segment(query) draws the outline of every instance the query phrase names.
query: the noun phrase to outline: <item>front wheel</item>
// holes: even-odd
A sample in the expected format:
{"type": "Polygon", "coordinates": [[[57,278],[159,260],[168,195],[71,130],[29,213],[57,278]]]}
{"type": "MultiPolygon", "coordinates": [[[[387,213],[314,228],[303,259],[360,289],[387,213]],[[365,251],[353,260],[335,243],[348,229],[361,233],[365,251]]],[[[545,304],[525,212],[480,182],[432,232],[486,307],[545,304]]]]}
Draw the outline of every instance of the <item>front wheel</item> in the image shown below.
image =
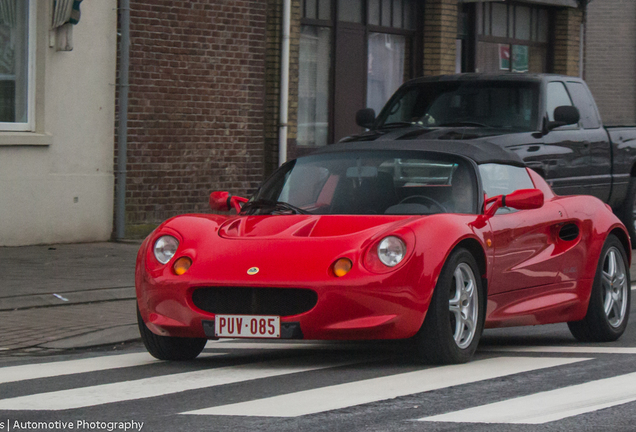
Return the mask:
{"type": "Polygon", "coordinates": [[[420,330],[414,339],[418,349],[423,359],[431,363],[442,364],[455,364],[468,362],[472,357],[477,347],[483,330],[485,314],[485,296],[479,271],[475,258],[468,250],[461,248],[455,250],[450,256],[442,269],[429,306],[425,320],[420,330]]]}
{"type": "Polygon", "coordinates": [[[587,312],[583,320],[568,323],[568,327],[575,338],[585,342],[607,342],[616,340],[622,335],[626,328],[630,309],[630,297],[631,293],[630,278],[627,255],[622,244],[616,236],[610,234],[607,239],[602,250],[598,264],[587,312]]]}
{"type": "Polygon", "coordinates": [[[142,318],[138,307],[137,309],[137,317],[140,334],[143,342],[148,352],[154,357],[160,360],[191,360],[197,357],[202,351],[207,343],[207,339],[203,338],[191,338],[171,337],[156,335],[149,330],[145,324],[142,318]]]}

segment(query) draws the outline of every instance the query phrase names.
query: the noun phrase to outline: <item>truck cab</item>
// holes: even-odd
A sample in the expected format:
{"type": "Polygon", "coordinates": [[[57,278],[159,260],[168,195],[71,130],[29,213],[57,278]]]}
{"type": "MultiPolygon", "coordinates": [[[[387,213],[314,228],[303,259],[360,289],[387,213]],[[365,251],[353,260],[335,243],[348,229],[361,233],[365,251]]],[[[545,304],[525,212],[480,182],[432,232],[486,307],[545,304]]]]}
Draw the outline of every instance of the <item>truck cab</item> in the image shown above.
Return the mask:
{"type": "Polygon", "coordinates": [[[545,178],[558,195],[586,194],[594,196],[610,204],[627,225],[632,237],[636,237],[636,186],[632,180],[636,170],[636,127],[604,128],[594,98],[584,81],[576,77],[548,74],[466,74],[420,78],[407,82],[397,90],[377,116],[371,109],[360,110],[356,116],[357,123],[369,130],[361,134],[345,138],[341,141],[407,140],[411,139],[468,140],[494,143],[519,154],[526,164],[545,178]]]}

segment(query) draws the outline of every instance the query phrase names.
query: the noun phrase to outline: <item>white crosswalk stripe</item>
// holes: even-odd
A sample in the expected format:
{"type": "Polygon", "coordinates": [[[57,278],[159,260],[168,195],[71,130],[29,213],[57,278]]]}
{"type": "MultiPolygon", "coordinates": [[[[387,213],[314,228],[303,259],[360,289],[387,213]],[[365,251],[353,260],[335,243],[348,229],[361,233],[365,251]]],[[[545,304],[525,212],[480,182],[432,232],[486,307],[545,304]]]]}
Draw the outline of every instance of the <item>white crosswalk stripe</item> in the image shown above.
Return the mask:
{"type": "Polygon", "coordinates": [[[0,399],[0,410],[61,410],[79,408],[117,402],[160,396],[180,392],[234,383],[335,367],[353,363],[352,361],[321,364],[306,358],[291,360],[280,360],[203,370],[114,383],[36,394],[5,399],[0,399]]]}
{"type": "Polygon", "coordinates": [[[541,424],[630,402],[636,401],[636,372],[625,375],[594,381],[582,384],[534,394],[513,399],[430,417],[419,419],[420,421],[437,422],[488,423],[529,424],[541,424]]]}
{"type": "MultiPolygon", "coordinates": [[[[113,369],[139,366],[160,362],[147,353],[133,353],[131,354],[111,355],[91,358],[58,362],[40,363],[0,368],[0,384],[25,380],[45,378],[113,369]]],[[[206,353],[202,356],[211,356],[220,355],[223,353],[206,353]]]]}
{"type": "Polygon", "coordinates": [[[608,347],[586,346],[512,346],[508,347],[484,347],[483,352],[511,352],[534,353],[562,353],[585,354],[636,354],[636,348],[628,347],[608,347]]]}
{"type": "Polygon", "coordinates": [[[257,400],[186,412],[182,414],[280,417],[293,417],[349,407],[393,398],[406,395],[425,392],[539,369],[570,364],[586,360],[581,358],[541,358],[499,357],[465,364],[433,368],[401,374],[365,380],[288,394],[257,400]]]}

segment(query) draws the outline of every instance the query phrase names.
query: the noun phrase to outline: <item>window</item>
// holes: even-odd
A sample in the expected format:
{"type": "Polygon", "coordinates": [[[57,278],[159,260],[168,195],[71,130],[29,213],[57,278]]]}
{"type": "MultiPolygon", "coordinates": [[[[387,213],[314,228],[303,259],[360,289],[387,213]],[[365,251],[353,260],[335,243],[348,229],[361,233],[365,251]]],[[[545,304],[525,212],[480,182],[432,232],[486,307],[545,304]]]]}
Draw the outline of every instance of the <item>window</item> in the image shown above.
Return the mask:
{"type": "Polygon", "coordinates": [[[572,104],[571,100],[563,83],[561,82],[550,82],[547,86],[547,112],[549,120],[552,121],[554,120],[554,111],[557,107],[562,106],[571,106],[572,104]]]}
{"type": "Polygon", "coordinates": [[[290,162],[275,172],[253,198],[286,202],[313,214],[422,214],[453,213],[476,214],[478,196],[474,169],[468,162],[458,157],[409,151],[353,151],[307,156],[290,162]]]}
{"type": "MultiPolygon", "coordinates": [[[[500,195],[507,195],[517,190],[526,189],[533,189],[534,185],[525,168],[499,164],[489,163],[491,164],[484,164],[479,166],[479,170],[482,180],[484,191],[488,197],[492,197],[500,195]]],[[[515,210],[505,208],[505,210],[499,209],[497,213],[508,213],[515,210]]]]}
{"type": "Polygon", "coordinates": [[[413,10],[414,6],[413,1],[407,0],[369,0],[368,19],[369,24],[377,25],[381,23],[386,29],[369,32],[367,57],[368,63],[367,86],[367,106],[374,109],[378,113],[390,97],[405,80],[405,71],[407,55],[407,44],[409,40],[408,33],[390,33],[404,29],[410,32],[414,30],[413,10]]]}
{"type": "Polygon", "coordinates": [[[345,136],[361,132],[361,128],[355,124],[355,111],[369,106],[378,112],[397,88],[407,79],[411,77],[422,62],[411,59],[416,30],[417,0],[300,0],[301,18],[301,28],[299,62],[298,132],[296,146],[292,151],[296,156],[305,154],[312,149],[336,141],[345,136]]]}
{"type": "Polygon", "coordinates": [[[328,141],[329,90],[331,58],[331,32],[329,28],[313,26],[301,26],[299,72],[299,101],[298,124],[298,146],[325,146],[328,141]]]}
{"type": "Polygon", "coordinates": [[[404,82],[404,66],[406,42],[406,38],[402,35],[396,35],[381,33],[370,33],[368,40],[368,64],[367,87],[367,107],[375,109],[376,113],[380,111],[386,102],[395,91],[404,82]]]}
{"type": "Polygon", "coordinates": [[[33,130],[33,113],[34,103],[33,99],[34,75],[33,71],[35,48],[34,26],[35,12],[34,2],[25,1],[3,2],[4,7],[0,8],[0,130],[25,131],[33,130]]]}
{"type": "Polygon", "coordinates": [[[450,126],[468,126],[481,125],[487,127],[504,128],[522,131],[536,131],[538,126],[539,84],[530,82],[503,81],[462,82],[458,80],[445,82],[420,83],[404,87],[379,116],[379,125],[407,122],[429,127],[450,126]]]}
{"type": "Polygon", "coordinates": [[[601,123],[592,97],[585,85],[579,82],[568,82],[567,87],[571,95],[575,105],[579,110],[583,128],[588,129],[595,129],[600,127],[601,123]]]}
{"type": "Polygon", "coordinates": [[[477,46],[475,72],[496,72],[501,71],[541,73],[547,71],[549,14],[547,9],[543,8],[485,1],[476,6],[477,46]]]}

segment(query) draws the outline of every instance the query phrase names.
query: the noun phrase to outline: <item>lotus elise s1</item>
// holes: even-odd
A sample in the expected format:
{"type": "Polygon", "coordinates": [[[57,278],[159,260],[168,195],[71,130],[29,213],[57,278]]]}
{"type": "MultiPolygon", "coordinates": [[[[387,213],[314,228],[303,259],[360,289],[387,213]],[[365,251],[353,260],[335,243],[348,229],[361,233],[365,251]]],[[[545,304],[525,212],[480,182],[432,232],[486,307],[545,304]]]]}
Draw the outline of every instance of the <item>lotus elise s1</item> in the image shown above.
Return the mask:
{"type": "Polygon", "coordinates": [[[410,339],[424,361],[445,364],[468,362],[477,348],[483,328],[567,322],[572,334],[581,341],[613,341],[626,329],[630,307],[630,241],[624,226],[604,203],[591,196],[555,196],[548,184],[516,155],[495,145],[414,140],[395,142],[340,143],[282,165],[248,200],[223,192],[212,192],[209,205],[218,212],[236,209],[236,214],[188,214],[168,219],[144,240],[137,257],[136,278],[139,329],[147,350],[158,359],[180,360],[196,358],[210,338],[258,338],[335,340],[410,339]]]}

